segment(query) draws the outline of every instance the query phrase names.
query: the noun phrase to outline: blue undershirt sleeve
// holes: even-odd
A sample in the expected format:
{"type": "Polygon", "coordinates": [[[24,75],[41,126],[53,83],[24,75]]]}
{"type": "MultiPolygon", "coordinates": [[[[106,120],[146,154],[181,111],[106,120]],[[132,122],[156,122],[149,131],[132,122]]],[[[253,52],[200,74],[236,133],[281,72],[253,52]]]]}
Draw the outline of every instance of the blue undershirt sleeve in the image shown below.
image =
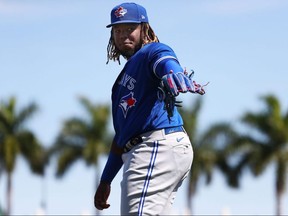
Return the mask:
{"type": "Polygon", "coordinates": [[[111,184],[111,183],[116,175],[121,168],[123,164],[123,162],[121,156],[121,155],[113,153],[115,152],[110,151],[110,153],[104,169],[101,177],[101,181],[111,184]]]}
{"type": "Polygon", "coordinates": [[[177,60],[172,58],[166,58],[159,62],[155,69],[155,73],[158,78],[162,78],[163,76],[167,74],[168,74],[172,69],[173,73],[179,72],[183,72],[183,69],[177,60]]]}

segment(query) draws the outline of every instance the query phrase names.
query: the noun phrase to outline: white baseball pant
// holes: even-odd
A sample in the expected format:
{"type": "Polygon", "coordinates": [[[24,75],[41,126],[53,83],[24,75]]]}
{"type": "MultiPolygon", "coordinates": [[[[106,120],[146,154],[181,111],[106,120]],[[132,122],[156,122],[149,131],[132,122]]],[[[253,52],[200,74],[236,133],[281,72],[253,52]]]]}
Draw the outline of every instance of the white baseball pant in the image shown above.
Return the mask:
{"type": "Polygon", "coordinates": [[[123,178],[121,184],[121,215],[168,215],[170,212],[178,189],[181,185],[183,181],[187,176],[192,164],[193,158],[193,150],[189,138],[185,132],[177,132],[165,135],[164,129],[146,133],[141,135],[143,142],[137,145],[128,152],[123,154],[122,157],[124,163],[123,170],[123,178]]]}

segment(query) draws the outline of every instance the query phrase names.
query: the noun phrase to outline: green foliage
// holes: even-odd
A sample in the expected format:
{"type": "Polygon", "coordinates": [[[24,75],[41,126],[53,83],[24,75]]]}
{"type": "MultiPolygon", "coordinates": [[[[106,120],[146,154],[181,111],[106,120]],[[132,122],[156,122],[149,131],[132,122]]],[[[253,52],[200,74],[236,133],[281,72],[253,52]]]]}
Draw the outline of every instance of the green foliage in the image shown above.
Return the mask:
{"type": "Polygon", "coordinates": [[[190,137],[194,151],[194,158],[190,174],[188,196],[190,198],[195,194],[201,176],[205,177],[206,184],[211,184],[214,169],[219,169],[226,178],[228,185],[232,187],[240,187],[239,181],[244,169],[250,169],[255,176],[261,175],[270,164],[276,164],[276,184],[277,209],[276,213],[281,215],[281,204],[280,206],[281,197],[286,188],[288,169],[288,110],[283,114],[281,111],[280,103],[275,96],[271,95],[261,97],[265,104],[265,108],[259,112],[246,112],[241,119],[243,123],[248,130],[246,134],[241,133],[235,130],[232,125],[225,123],[217,123],[211,126],[201,134],[198,133],[198,118],[202,103],[199,98],[190,110],[181,109],[180,111],[184,120],[184,124],[190,137]]]}
{"type": "Polygon", "coordinates": [[[288,152],[288,118],[287,114],[282,115],[281,108],[279,101],[273,95],[269,95],[261,98],[265,104],[265,109],[258,113],[248,112],[243,115],[242,120],[245,125],[252,130],[256,130],[260,134],[263,136],[259,137],[252,133],[242,136],[244,137],[243,141],[250,146],[249,151],[245,154],[249,155],[253,155],[248,162],[249,167],[256,176],[261,174],[265,169],[271,162],[280,163],[284,163],[280,167],[287,166],[288,162],[287,158],[288,152]]]}
{"type": "Polygon", "coordinates": [[[16,109],[16,98],[12,97],[6,103],[1,101],[0,108],[0,155],[2,166],[7,173],[12,173],[15,167],[16,159],[18,155],[22,155],[26,160],[29,164],[31,169],[34,173],[40,174],[44,174],[44,168],[46,161],[45,149],[43,147],[32,132],[25,128],[27,121],[31,119],[33,115],[37,110],[36,104],[32,103],[18,111],[16,109]]]}
{"type": "Polygon", "coordinates": [[[7,215],[9,215],[11,210],[11,205],[10,207],[11,200],[12,182],[11,178],[16,165],[17,157],[20,155],[24,157],[28,163],[32,172],[38,174],[43,175],[44,173],[45,166],[47,162],[47,157],[46,152],[44,148],[35,136],[32,131],[28,130],[26,126],[27,121],[31,119],[32,115],[38,110],[36,104],[32,103],[18,111],[16,105],[17,105],[15,97],[11,97],[7,102],[1,102],[0,105],[0,165],[1,171],[7,172],[7,195],[8,199],[7,204],[7,215]]]}
{"type": "Polygon", "coordinates": [[[88,99],[84,97],[80,97],[79,100],[87,115],[87,118],[73,117],[65,121],[61,130],[54,144],[50,150],[50,155],[57,155],[58,159],[58,162],[56,174],[57,177],[62,177],[71,166],[78,160],[83,160],[88,166],[93,165],[97,165],[99,155],[103,154],[107,154],[109,150],[109,146],[107,143],[111,144],[111,139],[107,133],[107,129],[109,113],[109,109],[107,106],[99,105],[95,105],[91,103],[88,99]]]}
{"type": "Polygon", "coordinates": [[[261,97],[261,98],[265,106],[260,112],[245,112],[241,119],[248,130],[248,132],[238,137],[231,145],[237,151],[242,153],[239,163],[233,168],[234,174],[238,179],[244,169],[248,169],[256,176],[261,175],[266,169],[266,168],[272,164],[276,164],[275,177],[276,181],[275,185],[276,203],[276,214],[281,215],[281,198],[286,189],[288,168],[288,113],[288,109],[283,115],[280,103],[274,95],[269,95],[261,97]]]}
{"type": "Polygon", "coordinates": [[[230,186],[235,187],[237,186],[237,182],[233,181],[229,177],[231,174],[232,170],[228,163],[229,155],[230,157],[232,152],[228,145],[237,138],[237,134],[230,125],[226,123],[222,123],[211,125],[208,129],[201,133],[198,131],[199,125],[198,119],[202,106],[202,99],[198,98],[195,102],[195,104],[188,109],[183,108],[179,109],[183,119],[185,128],[190,138],[193,148],[194,153],[194,157],[190,173],[189,174],[188,194],[187,195],[188,206],[192,214],[192,206],[191,202],[199,186],[199,181],[204,177],[206,184],[211,184],[213,177],[213,173],[215,169],[219,169],[227,178],[227,182],[230,186]]]}
{"type": "MultiPolygon", "coordinates": [[[[240,187],[240,178],[246,168],[256,176],[260,176],[271,164],[276,164],[275,177],[275,187],[277,206],[276,214],[281,215],[281,197],[286,189],[288,170],[288,110],[282,112],[280,103],[274,95],[261,96],[265,108],[257,112],[246,112],[240,120],[248,131],[244,133],[235,130],[231,124],[221,122],[211,125],[205,130],[200,133],[199,128],[199,116],[202,106],[202,99],[198,98],[190,109],[179,109],[184,121],[184,125],[192,143],[194,156],[189,178],[189,189],[187,193],[187,200],[190,207],[191,201],[197,190],[200,181],[203,177],[207,185],[213,181],[213,172],[217,169],[224,175],[230,187],[240,187]]],[[[20,154],[28,163],[32,172],[43,176],[49,158],[55,155],[57,159],[56,177],[62,177],[76,161],[83,160],[87,166],[97,165],[99,155],[108,153],[112,137],[107,132],[107,128],[110,111],[107,106],[92,104],[86,97],[80,97],[79,101],[87,115],[80,117],[71,117],[64,122],[54,143],[48,151],[43,147],[33,132],[26,128],[26,124],[39,108],[33,103],[17,111],[16,98],[12,97],[8,101],[0,103],[0,172],[6,172],[10,179],[16,165],[17,158],[20,154]]],[[[7,207],[8,215],[11,210],[7,207]]]]}

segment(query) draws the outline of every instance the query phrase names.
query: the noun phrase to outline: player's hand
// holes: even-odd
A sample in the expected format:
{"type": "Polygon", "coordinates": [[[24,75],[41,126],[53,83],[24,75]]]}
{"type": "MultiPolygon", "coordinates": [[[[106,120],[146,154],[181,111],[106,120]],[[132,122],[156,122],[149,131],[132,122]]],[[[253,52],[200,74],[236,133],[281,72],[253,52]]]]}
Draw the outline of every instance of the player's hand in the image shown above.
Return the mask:
{"type": "Polygon", "coordinates": [[[161,88],[163,85],[164,89],[163,90],[167,91],[170,95],[174,97],[178,96],[180,92],[185,93],[192,88],[193,88],[192,84],[188,78],[185,74],[181,72],[175,73],[171,70],[169,74],[164,75],[161,80],[161,88]]]}
{"type": "Polygon", "coordinates": [[[98,187],[94,197],[94,206],[99,210],[101,210],[106,209],[110,207],[110,204],[107,203],[108,198],[110,194],[111,187],[110,184],[103,182],[101,182],[98,187]]]}
{"type": "Polygon", "coordinates": [[[184,93],[188,92],[195,93],[202,95],[205,95],[205,91],[203,87],[207,85],[208,83],[207,84],[203,86],[199,84],[196,83],[192,78],[194,71],[189,75],[186,71],[174,73],[173,72],[172,70],[161,78],[160,86],[157,88],[160,90],[158,96],[164,102],[167,112],[169,120],[173,116],[174,108],[175,106],[180,107],[181,107],[182,100],[177,102],[175,98],[180,94],[178,93],[184,93]]]}
{"type": "Polygon", "coordinates": [[[202,85],[198,84],[193,80],[193,82],[191,78],[194,73],[194,70],[190,76],[186,71],[182,72],[173,73],[172,69],[169,73],[163,76],[160,83],[161,87],[164,91],[169,93],[172,97],[175,97],[179,95],[179,93],[184,93],[188,92],[197,93],[201,95],[205,94],[205,91],[203,87],[207,85],[208,83],[206,85],[202,85]]]}

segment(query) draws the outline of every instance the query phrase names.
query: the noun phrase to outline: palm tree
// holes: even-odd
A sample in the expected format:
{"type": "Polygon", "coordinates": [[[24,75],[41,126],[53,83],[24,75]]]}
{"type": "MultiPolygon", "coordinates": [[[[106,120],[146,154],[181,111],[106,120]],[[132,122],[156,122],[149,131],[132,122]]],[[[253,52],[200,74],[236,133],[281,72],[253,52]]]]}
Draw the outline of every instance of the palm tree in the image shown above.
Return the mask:
{"type": "Polygon", "coordinates": [[[44,175],[44,168],[47,161],[45,155],[45,151],[44,149],[32,131],[28,130],[25,126],[26,122],[30,119],[37,109],[36,104],[32,103],[18,111],[16,109],[16,101],[15,97],[11,97],[7,103],[1,101],[0,108],[0,159],[0,166],[7,174],[7,208],[5,213],[10,216],[11,210],[12,179],[12,174],[16,165],[16,160],[18,155],[22,155],[29,165],[32,172],[40,175],[44,175]]]}
{"type": "MultiPolygon", "coordinates": [[[[84,97],[80,97],[79,100],[81,104],[86,111],[88,118],[74,117],[65,121],[61,130],[52,148],[51,149],[50,154],[58,154],[58,161],[56,175],[58,177],[62,177],[73,164],[78,160],[84,160],[88,166],[93,165],[97,167],[98,163],[98,156],[104,153],[107,154],[109,151],[109,146],[105,143],[112,143],[110,137],[108,136],[107,129],[109,113],[109,109],[107,106],[99,105],[93,105],[88,99],[84,97]]],[[[96,168],[97,172],[96,173],[95,189],[98,184],[99,178],[99,168],[96,168]]]]}
{"type": "Polygon", "coordinates": [[[282,198],[285,192],[287,182],[288,164],[288,109],[284,114],[282,113],[280,103],[274,95],[268,95],[260,98],[265,102],[266,108],[258,113],[248,112],[243,115],[242,120],[244,124],[249,127],[249,132],[241,137],[237,144],[239,148],[244,149],[241,160],[237,166],[236,172],[238,176],[245,167],[249,168],[255,176],[261,175],[269,165],[274,164],[276,165],[275,175],[276,177],[275,187],[276,203],[276,215],[282,215],[282,198]]]}
{"type": "Polygon", "coordinates": [[[230,124],[224,123],[219,123],[212,125],[206,130],[200,134],[198,132],[199,125],[198,121],[199,113],[201,109],[202,105],[202,99],[198,98],[195,103],[193,107],[188,110],[188,109],[181,108],[180,111],[183,118],[184,124],[191,141],[193,148],[194,152],[194,156],[192,165],[191,170],[189,174],[188,181],[187,205],[190,212],[188,213],[193,214],[193,197],[195,196],[200,178],[202,176],[204,176],[206,180],[206,184],[210,184],[212,180],[213,172],[216,168],[220,170],[223,173],[227,180],[228,185],[232,187],[237,187],[238,185],[231,181],[230,174],[232,170],[228,162],[229,157],[231,157],[232,150],[229,148],[229,144],[237,138],[237,134],[230,124]]]}

